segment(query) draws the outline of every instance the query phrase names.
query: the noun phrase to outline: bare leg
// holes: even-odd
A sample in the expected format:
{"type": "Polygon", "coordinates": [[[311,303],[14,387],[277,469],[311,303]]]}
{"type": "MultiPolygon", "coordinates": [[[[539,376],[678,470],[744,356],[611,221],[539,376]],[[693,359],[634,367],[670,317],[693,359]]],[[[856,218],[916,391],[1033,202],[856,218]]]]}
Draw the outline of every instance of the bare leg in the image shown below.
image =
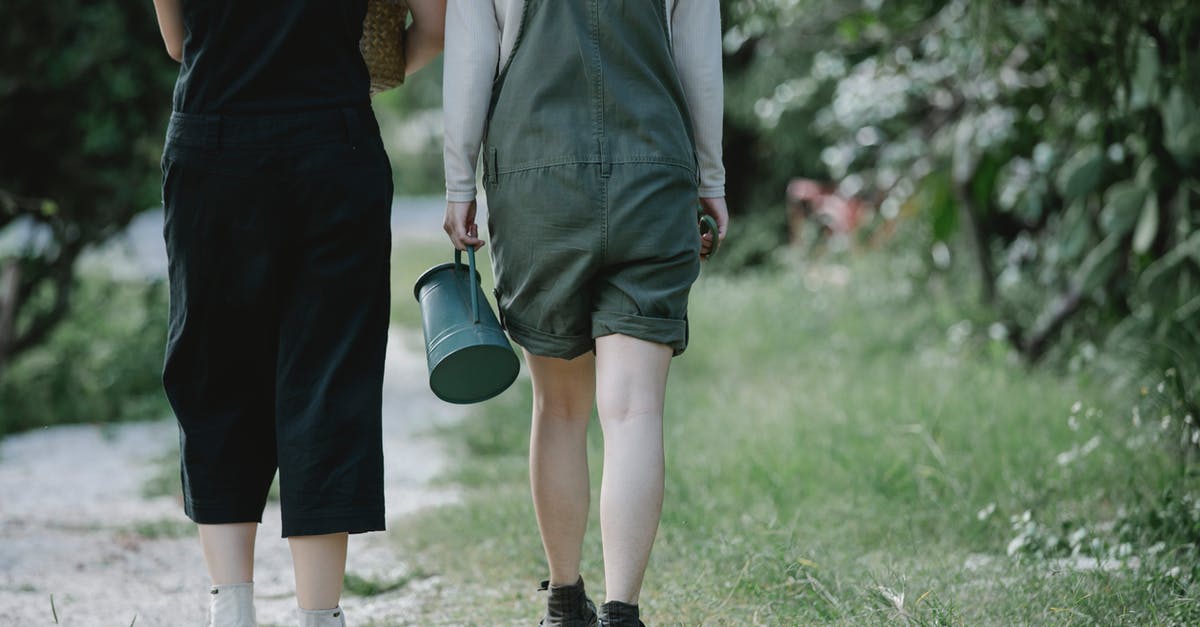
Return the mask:
{"type": "Polygon", "coordinates": [[[339,605],[345,571],[348,537],[348,533],[335,533],[331,534],[310,536],[293,536],[288,538],[292,554],[298,604],[302,610],[318,610],[335,608],[339,605]]]}
{"type": "Polygon", "coordinates": [[[579,579],[582,544],[587,524],[590,496],[586,441],[588,423],[592,413],[595,391],[595,361],[591,353],[569,361],[526,354],[533,385],[533,409],[530,448],[531,489],[539,527],[550,571],[550,583],[556,586],[574,585],[579,579]]]}
{"type": "Polygon", "coordinates": [[[670,347],[622,335],[611,335],[597,338],[597,384],[599,416],[604,435],[604,458],[601,497],[601,521],[607,600],[636,605],[661,515],[663,497],[664,461],[662,421],[667,374],[672,354],[670,347]]]}
{"type": "Polygon", "coordinates": [[[257,523],[212,524],[197,525],[206,563],[213,585],[248,583],[253,581],[253,567],[255,540],[257,529],[257,523]]]}

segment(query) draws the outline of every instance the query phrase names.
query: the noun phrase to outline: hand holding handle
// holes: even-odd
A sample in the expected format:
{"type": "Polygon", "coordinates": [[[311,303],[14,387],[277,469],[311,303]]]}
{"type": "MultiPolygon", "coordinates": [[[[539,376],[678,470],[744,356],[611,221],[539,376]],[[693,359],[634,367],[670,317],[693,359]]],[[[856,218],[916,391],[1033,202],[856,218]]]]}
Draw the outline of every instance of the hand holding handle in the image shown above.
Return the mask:
{"type": "MultiPolygon", "coordinates": [[[[481,320],[478,299],[478,293],[480,289],[476,267],[475,250],[475,246],[468,246],[467,250],[468,254],[468,261],[469,265],[468,270],[469,280],[468,284],[470,293],[473,321],[478,324],[481,320]]],[[[462,254],[461,250],[455,249],[455,262],[456,266],[461,266],[462,262],[461,258],[462,254]]]]}

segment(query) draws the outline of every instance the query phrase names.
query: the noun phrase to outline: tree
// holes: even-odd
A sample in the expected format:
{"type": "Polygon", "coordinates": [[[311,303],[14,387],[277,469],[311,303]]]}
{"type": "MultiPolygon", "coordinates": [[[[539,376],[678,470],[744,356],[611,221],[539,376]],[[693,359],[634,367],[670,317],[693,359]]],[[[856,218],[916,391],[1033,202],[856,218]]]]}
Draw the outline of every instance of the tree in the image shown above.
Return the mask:
{"type": "Polygon", "coordinates": [[[733,20],[726,44],[740,50],[753,45],[730,115],[758,126],[759,180],[779,181],[791,171],[812,176],[811,152],[819,151],[820,167],[846,189],[880,198],[880,220],[918,219],[924,224],[924,245],[945,252],[965,242],[984,304],[989,306],[1023,356],[1035,362],[1058,345],[1122,338],[1140,346],[1154,367],[1176,373],[1180,397],[1194,416],[1200,402],[1200,117],[1200,5],[1186,0],[1103,4],[1081,0],[1047,0],[976,3],[963,0],[867,0],[863,2],[739,0],[727,8],[733,20]]]}
{"type": "Polygon", "coordinates": [[[11,245],[0,252],[0,372],[8,360],[44,340],[69,311],[78,257],[89,246],[100,243],[124,229],[134,215],[158,202],[159,159],[170,103],[171,88],[177,69],[164,52],[150,1],[7,0],[0,7],[0,133],[4,146],[0,153],[0,233],[11,245]]]}

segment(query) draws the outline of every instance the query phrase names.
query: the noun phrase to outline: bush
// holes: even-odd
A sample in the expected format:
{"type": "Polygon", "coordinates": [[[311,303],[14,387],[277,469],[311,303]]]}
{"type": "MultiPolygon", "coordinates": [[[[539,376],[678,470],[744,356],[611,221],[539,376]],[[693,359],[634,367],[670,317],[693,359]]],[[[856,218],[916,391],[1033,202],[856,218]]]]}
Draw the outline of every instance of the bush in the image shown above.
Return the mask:
{"type": "Polygon", "coordinates": [[[168,58],[159,35],[151,2],[81,2],[77,0],[7,0],[0,4],[0,132],[5,147],[0,152],[0,240],[10,240],[0,251],[0,371],[7,360],[42,343],[71,309],[77,258],[87,247],[100,243],[124,229],[134,215],[158,202],[160,171],[158,165],[177,65],[168,58]]]}
{"type": "MultiPolygon", "coordinates": [[[[927,251],[932,273],[961,260],[974,271],[981,301],[1024,357],[1033,362],[1051,354],[1072,355],[1080,347],[1100,346],[1137,357],[1132,368],[1151,372],[1174,371],[1178,399],[1192,416],[1200,410],[1200,72],[1200,4],[1178,0],[1098,6],[1081,0],[988,3],[942,0],[777,3],[743,0],[724,5],[728,22],[726,45],[732,69],[729,122],[753,139],[746,156],[754,182],[773,195],[792,174],[837,180],[843,193],[877,198],[879,221],[917,220],[924,236],[906,243],[927,251]]],[[[779,202],[746,197],[747,207],[776,212],[779,202]]],[[[763,256],[741,255],[751,263],[763,256]]]]}
{"type": "Polygon", "coordinates": [[[43,344],[27,352],[13,362],[0,383],[0,435],[46,426],[71,423],[101,423],[162,418],[170,414],[160,380],[165,343],[167,294],[162,283],[123,283],[108,279],[88,277],[79,283],[76,307],[43,344]]]}

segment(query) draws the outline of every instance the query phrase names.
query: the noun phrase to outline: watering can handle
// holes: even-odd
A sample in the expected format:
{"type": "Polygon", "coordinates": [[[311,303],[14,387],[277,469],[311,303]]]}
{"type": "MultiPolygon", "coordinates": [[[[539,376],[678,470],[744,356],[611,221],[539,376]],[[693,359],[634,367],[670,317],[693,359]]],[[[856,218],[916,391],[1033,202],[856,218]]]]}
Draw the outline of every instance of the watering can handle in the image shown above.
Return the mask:
{"type": "MultiPolygon", "coordinates": [[[[469,283],[473,320],[477,325],[480,321],[480,312],[478,300],[478,293],[480,289],[476,272],[475,247],[471,246],[467,250],[468,254],[469,270],[469,283]]],[[[455,262],[456,266],[461,266],[462,262],[461,258],[462,254],[461,250],[455,249],[455,262]]]]}

